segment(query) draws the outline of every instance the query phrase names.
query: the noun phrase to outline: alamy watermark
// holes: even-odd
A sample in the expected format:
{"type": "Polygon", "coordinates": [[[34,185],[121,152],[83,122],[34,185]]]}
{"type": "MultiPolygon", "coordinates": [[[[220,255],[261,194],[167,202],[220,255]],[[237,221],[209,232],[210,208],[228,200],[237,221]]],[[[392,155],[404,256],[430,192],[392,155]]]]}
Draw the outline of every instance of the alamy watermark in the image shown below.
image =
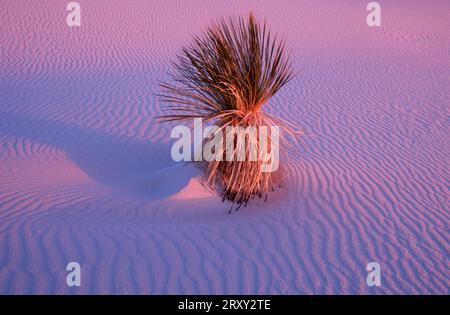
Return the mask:
{"type": "Polygon", "coordinates": [[[66,275],[66,282],[67,286],[72,287],[80,287],[81,285],[81,267],[79,263],[77,262],[69,262],[66,267],[66,271],[70,272],[66,275]]]}
{"type": "Polygon", "coordinates": [[[71,12],[67,15],[66,20],[66,24],[70,27],[72,27],[77,26],[77,27],[81,26],[81,7],[79,3],[75,2],[71,2],[66,5],[66,10],[71,12]]]}
{"type": "MultiPolygon", "coordinates": [[[[369,13],[366,18],[366,22],[369,27],[377,27],[381,26],[381,7],[380,3],[374,1],[367,4],[366,9],[369,13]]],[[[66,6],[66,10],[71,12],[66,16],[66,24],[70,27],[78,26],[77,27],[81,26],[81,5],[77,2],[69,2],[66,6]]]]}
{"type": "Polygon", "coordinates": [[[277,170],[279,166],[279,138],[280,130],[279,126],[226,126],[221,128],[215,125],[206,126],[203,131],[203,120],[200,118],[194,118],[193,138],[191,134],[191,128],[184,125],[178,125],[174,127],[171,133],[171,138],[175,138],[179,139],[173,145],[171,151],[171,155],[174,161],[247,161],[261,161],[261,172],[273,172],[277,170]]]}
{"type": "Polygon", "coordinates": [[[377,27],[381,26],[381,7],[379,3],[377,2],[371,2],[367,4],[366,9],[366,10],[370,12],[367,16],[366,21],[367,25],[370,27],[377,27]]]}
{"type": "Polygon", "coordinates": [[[381,286],[381,267],[379,263],[377,262],[369,262],[366,267],[367,272],[369,272],[366,279],[366,284],[370,287],[376,286],[377,287],[381,286]]]}

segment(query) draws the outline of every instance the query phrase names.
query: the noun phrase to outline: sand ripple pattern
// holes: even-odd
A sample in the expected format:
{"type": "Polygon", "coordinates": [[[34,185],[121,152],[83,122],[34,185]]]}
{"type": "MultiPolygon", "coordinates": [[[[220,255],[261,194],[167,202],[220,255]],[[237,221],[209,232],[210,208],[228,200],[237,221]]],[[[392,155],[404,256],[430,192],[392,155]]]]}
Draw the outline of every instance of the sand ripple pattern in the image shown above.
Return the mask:
{"type": "Polygon", "coordinates": [[[259,1],[111,1],[82,2],[82,27],[69,29],[64,22],[66,1],[10,1],[2,1],[0,37],[0,268],[0,294],[28,293],[93,294],[229,293],[234,294],[434,293],[449,294],[449,288],[448,135],[449,74],[448,1],[392,1],[383,5],[382,29],[369,29],[365,24],[365,2],[259,1]],[[153,125],[153,118],[162,112],[155,96],[178,49],[216,17],[246,13],[250,10],[267,19],[276,31],[285,34],[298,76],[270,102],[266,109],[303,127],[306,133],[298,147],[291,149],[285,186],[270,196],[268,202],[254,203],[242,211],[227,215],[228,206],[213,193],[199,190],[197,168],[175,163],[170,158],[170,126],[153,125]],[[82,288],[67,288],[65,265],[71,260],[82,264],[82,288]],[[382,287],[366,287],[366,263],[377,260],[382,266],[382,287]]]}

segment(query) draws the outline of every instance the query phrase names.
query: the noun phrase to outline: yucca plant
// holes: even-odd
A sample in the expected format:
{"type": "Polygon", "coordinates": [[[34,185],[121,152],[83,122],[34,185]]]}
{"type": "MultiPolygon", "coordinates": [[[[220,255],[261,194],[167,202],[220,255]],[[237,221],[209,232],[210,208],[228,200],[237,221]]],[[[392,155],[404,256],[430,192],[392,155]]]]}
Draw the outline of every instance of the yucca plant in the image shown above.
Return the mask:
{"type": "MultiPolygon", "coordinates": [[[[176,72],[170,76],[175,83],[160,83],[163,92],[158,96],[167,104],[165,108],[170,113],[158,117],[160,121],[176,121],[197,118],[202,118],[204,122],[214,122],[222,132],[228,126],[256,127],[276,125],[281,128],[281,141],[283,145],[283,133],[287,133],[294,138],[294,131],[289,123],[279,118],[260,111],[261,107],[283,86],[293,77],[293,69],[286,55],[284,42],[271,35],[265,23],[258,23],[251,13],[248,18],[221,20],[215,25],[211,27],[200,37],[194,37],[192,45],[183,48],[174,65],[176,72]]],[[[255,161],[249,160],[250,146],[246,147],[244,161],[214,160],[206,163],[206,183],[213,186],[221,185],[223,189],[223,199],[231,200],[237,209],[256,196],[267,200],[267,193],[280,184],[281,172],[261,172],[261,166],[263,162],[259,159],[255,161]]],[[[255,135],[247,134],[246,141],[260,146],[260,140],[255,135]]],[[[226,148],[217,154],[227,155],[226,148]]]]}

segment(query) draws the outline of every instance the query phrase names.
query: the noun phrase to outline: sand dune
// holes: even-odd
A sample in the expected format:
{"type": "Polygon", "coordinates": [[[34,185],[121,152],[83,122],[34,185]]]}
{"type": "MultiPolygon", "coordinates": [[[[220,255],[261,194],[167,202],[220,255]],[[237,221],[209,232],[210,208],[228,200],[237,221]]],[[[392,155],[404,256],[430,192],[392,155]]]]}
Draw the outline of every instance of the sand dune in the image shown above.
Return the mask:
{"type": "Polygon", "coordinates": [[[1,27],[0,79],[0,294],[41,293],[77,294],[82,293],[190,293],[264,294],[361,293],[378,294],[433,293],[448,294],[450,286],[448,274],[449,245],[447,116],[449,99],[448,26],[448,1],[396,1],[382,4],[382,28],[372,29],[365,24],[365,1],[244,1],[147,1],[82,3],[82,26],[70,29],[64,22],[66,1],[4,1],[0,13],[1,27]],[[170,125],[152,124],[162,109],[156,97],[158,81],[168,79],[166,72],[179,49],[219,16],[244,14],[252,10],[286,38],[298,75],[265,108],[305,129],[301,144],[289,152],[286,183],[265,202],[256,200],[247,207],[228,215],[229,204],[221,202],[220,197],[202,186],[198,168],[174,162],[170,156],[170,125]],[[82,287],[69,288],[65,283],[67,262],[76,261],[82,265],[82,287]],[[382,269],[382,287],[366,286],[366,263],[378,261],[382,269]]]}

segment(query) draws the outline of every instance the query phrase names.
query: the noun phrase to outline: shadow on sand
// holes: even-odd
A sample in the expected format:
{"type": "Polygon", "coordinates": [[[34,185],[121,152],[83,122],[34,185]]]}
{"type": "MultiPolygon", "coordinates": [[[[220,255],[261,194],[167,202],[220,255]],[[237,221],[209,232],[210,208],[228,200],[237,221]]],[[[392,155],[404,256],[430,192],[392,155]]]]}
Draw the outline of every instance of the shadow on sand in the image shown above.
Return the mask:
{"type": "Polygon", "coordinates": [[[33,118],[6,112],[0,112],[0,134],[30,139],[29,140],[51,146],[64,151],[67,157],[92,179],[102,184],[114,187],[127,192],[136,194],[147,200],[157,200],[175,194],[188,184],[189,180],[199,172],[195,167],[178,164],[171,159],[169,143],[159,143],[133,140],[129,138],[59,122],[38,118],[33,118]]]}

